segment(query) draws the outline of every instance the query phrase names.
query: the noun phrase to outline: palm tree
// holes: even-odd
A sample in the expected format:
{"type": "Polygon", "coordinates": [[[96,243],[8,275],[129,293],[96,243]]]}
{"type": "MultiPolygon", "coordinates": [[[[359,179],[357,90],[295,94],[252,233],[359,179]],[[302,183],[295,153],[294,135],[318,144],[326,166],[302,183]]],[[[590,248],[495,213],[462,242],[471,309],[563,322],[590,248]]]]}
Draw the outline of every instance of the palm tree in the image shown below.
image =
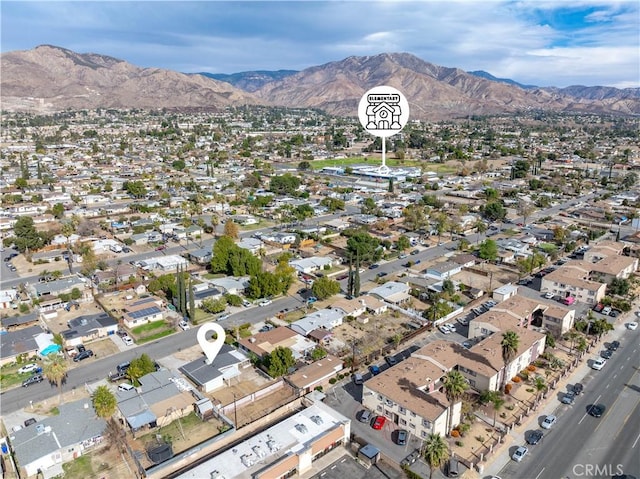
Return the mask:
{"type": "Polygon", "coordinates": [[[107,418],[113,415],[117,406],[117,400],[115,396],[106,385],[101,385],[96,388],[92,395],[92,403],[97,415],[103,418],[107,418]]]}
{"type": "Polygon", "coordinates": [[[507,374],[507,367],[509,363],[513,360],[517,352],[519,343],[519,338],[518,334],[514,331],[509,330],[504,333],[503,332],[501,344],[502,352],[502,357],[504,364],[504,368],[502,389],[503,389],[508,379],[507,374]]]}
{"type": "Polygon", "coordinates": [[[567,332],[565,336],[565,339],[570,341],[570,345],[571,344],[569,353],[571,354],[573,351],[574,345],[576,340],[580,337],[580,333],[574,330],[567,332]]]}
{"type": "Polygon", "coordinates": [[[466,379],[459,371],[452,370],[447,372],[445,376],[442,379],[444,393],[449,403],[448,410],[448,420],[447,435],[452,427],[453,409],[454,405],[462,396],[468,388],[468,383],[466,379]]]}
{"type": "Polygon", "coordinates": [[[449,457],[448,445],[439,433],[430,433],[424,442],[424,457],[430,469],[429,479],[432,479],[434,469],[440,468],[449,457]]]}
{"type": "Polygon", "coordinates": [[[478,219],[475,223],[474,226],[476,230],[478,236],[477,239],[476,244],[478,244],[480,239],[481,235],[487,231],[488,227],[486,223],[482,220],[478,219]]]}
{"type": "Polygon", "coordinates": [[[539,376],[537,378],[536,376],[534,383],[534,387],[538,393],[535,398],[538,399],[540,394],[540,393],[544,392],[547,388],[546,382],[545,382],[544,378],[543,378],[539,376]]]}
{"type": "Polygon", "coordinates": [[[220,223],[220,219],[218,215],[217,214],[213,214],[210,220],[211,226],[213,230],[214,237],[217,237],[217,228],[220,223]]]}
{"type": "Polygon", "coordinates": [[[67,370],[67,364],[62,356],[55,356],[43,365],[43,371],[45,375],[51,383],[56,385],[59,389],[59,402],[62,402],[62,385],[66,382],[67,370]]]}
{"type": "Polygon", "coordinates": [[[496,425],[496,418],[497,412],[501,409],[505,402],[505,400],[498,394],[496,394],[492,401],[493,410],[494,410],[493,421],[493,425],[494,429],[496,425]]]}

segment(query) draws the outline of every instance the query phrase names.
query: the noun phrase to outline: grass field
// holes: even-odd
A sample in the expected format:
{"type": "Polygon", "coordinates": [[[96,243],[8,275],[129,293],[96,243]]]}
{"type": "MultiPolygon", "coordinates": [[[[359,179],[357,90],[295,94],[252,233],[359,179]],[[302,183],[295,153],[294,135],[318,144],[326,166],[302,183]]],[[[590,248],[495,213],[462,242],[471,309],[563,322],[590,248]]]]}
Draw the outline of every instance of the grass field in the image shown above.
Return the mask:
{"type": "MultiPolygon", "coordinates": [[[[310,162],[311,166],[315,171],[323,168],[332,166],[337,167],[345,167],[357,165],[361,165],[376,166],[381,164],[381,159],[372,157],[349,157],[351,158],[318,160],[314,160],[310,162]]],[[[393,158],[387,158],[386,161],[387,166],[394,167],[421,167],[426,162],[418,160],[400,160],[393,158]]],[[[451,165],[435,163],[426,163],[426,171],[432,171],[441,174],[448,174],[455,173],[457,169],[456,165],[451,165]]]]}
{"type": "Polygon", "coordinates": [[[138,335],[142,335],[167,326],[167,323],[163,320],[159,320],[161,321],[156,321],[152,322],[136,327],[131,330],[133,334],[138,335]]]}

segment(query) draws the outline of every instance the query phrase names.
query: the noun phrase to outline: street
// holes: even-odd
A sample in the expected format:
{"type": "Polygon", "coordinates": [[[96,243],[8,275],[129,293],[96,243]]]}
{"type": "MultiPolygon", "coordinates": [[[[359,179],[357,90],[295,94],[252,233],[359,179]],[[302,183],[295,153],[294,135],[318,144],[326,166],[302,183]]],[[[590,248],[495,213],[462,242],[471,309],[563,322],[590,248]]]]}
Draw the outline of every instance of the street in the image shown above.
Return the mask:
{"type": "MultiPolygon", "coordinates": [[[[498,474],[503,479],[549,479],[589,477],[608,477],[622,473],[638,476],[640,469],[640,411],[638,407],[640,402],[640,392],[638,331],[626,331],[620,340],[621,346],[601,371],[590,370],[583,382],[585,388],[583,394],[577,397],[573,405],[562,405],[559,400],[564,392],[558,390],[550,392],[557,404],[555,412],[559,421],[547,432],[539,445],[529,446],[529,452],[521,462],[509,461],[498,474]],[[605,414],[600,418],[591,417],[587,411],[592,404],[602,404],[606,406],[605,414]]],[[[515,442],[509,449],[510,456],[519,445],[525,445],[524,436],[520,442],[515,442]]],[[[536,419],[539,425],[545,415],[541,415],[536,419]]],[[[598,355],[599,347],[590,357],[598,355]]],[[[535,429],[531,426],[525,434],[535,429]]]]}

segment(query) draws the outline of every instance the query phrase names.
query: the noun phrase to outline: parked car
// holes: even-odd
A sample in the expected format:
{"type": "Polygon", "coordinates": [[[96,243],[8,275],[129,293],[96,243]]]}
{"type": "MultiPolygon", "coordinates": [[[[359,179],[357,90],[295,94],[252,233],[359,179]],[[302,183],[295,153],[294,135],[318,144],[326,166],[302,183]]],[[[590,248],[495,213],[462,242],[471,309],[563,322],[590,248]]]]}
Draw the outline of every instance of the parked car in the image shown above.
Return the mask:
{"type": "Polygon", "coordinates": [[[373,376],[377,375],[381,372],[379,366],[375,365],[371,365],[370,367],[369,365],[369,370],[373,376]]]}
{"type": "Polygon", "coordinates": [[[521,462],[528,452],[528,448],[524,446],[519,446],[512,456],[512,459],[517,462],[521,462]]]}
{"type": "Polygon", "coordinates": [[[18,369],[18,374],[34,373],[41,369],[36,363],[30,363],[23,366],[18,369]]]}
{"type": "Polygon", "coordinates": [[[22,382],[22,387],[27,387],[31,385],[31,384],[35,384],[43,381],[44,378],[43,375],[38,373],[33,375],[22,382]]]}
{"type": "Polygon", "coordinates": [[[360,422],[366,423],[370,422],[372,415],[370,411],[365,409],[360,412],[359,419],[360,422]]]}
{"type": "Polygon", "coordinates": [[[218,321],[222,321],[227,319],[230,318],[231,314],[230,313],[226,313],[221,315],[217,318],[218,321]]]}
{"type": "Polygon", "coordinates": [[[385,360],[389,366],[394,366],[396,363],[397,365],[397,359],[393,356],[387,356],[386,355],[385,360]]]}
{"type": "Polygon", "coordinates": [[[419,254],[419,250],[415,249],[411,251],[410,254],[413,255],[417,255],[419,254]]]}
{"type": "Polygon", "coordinates": [[[565,393],[561,399],[562,404],[566,404],[570,405],[574,403],[575,398],[576,394],[573,390],[565,393]]]}
{"type": "Polygon", "coordinates": [[[128,383],[123,383],[118,386],[118,390],[121,391],[129,391],[135,388],[134,387],[132,384],[128,383]]]}
{"type": "Polygon", "coordinates": [[[372,426],[374,430],[380,430],[383,428],[386,421],[386,418],[383,416],[377,416],[372,426]]]}
{"type": "Polygon", "coordinates": [[[245,307],[249,307],[253,304],[250,301],[246,300],[242,300],[242,305],[245,307]]]}
{"type": "Polygon", "coordinates": [[[362,375],[363,374],[355,373],[353,376],[353,380],[354,384],[358,385],[362,385],[364,383],[364,379],[362,375]]]}
{"type": "Polygon", "coordinates": [[[74,362],[78,362],[91,357],[93,356],[93,351],[91,350],[86,350],[74,357],[73,360],[74,362]]]}
{"type": "Polygon", "coordinates": [[[535,430],[530,433],[526,439],[526,442],[531,445],[535,445],[539,443],[543,437],[544,433],[540,430],[535,430]]]}
{"type": "Polygon", "coordinates": [[[444,334],[451,334],[451,332],[447,324],[442,324],[437,328],[444,334]]]}
{"type": "Polygon", "coordinates": [[[375,263],[374,263],[369,266],[369,269],[377,269],[379,266],[379,264],[375,263]]]}
{"type": "Polygon", "coordinates": [[[606,363],[606,359],[600,357],[594,359],[592,365],[591,364],[592,369],[597,370],[601,370],[604,366],[606,363]]]}
{"type": "Polygon", "coordinates": [[[407,430],[401,429],[397,431],[396,443],[401,446],[406,445],[408,434],[407,430]]]}
{"type": "Polygon", "coordinates": [[[387,275],[388,273],[383,271],[378,273],[377,272],[377,277],[380,278],[381,278],[387,275]]]}
{"type": "Polygon", "coordinates": [[[573,391],[575,392],[576,396],[580,395],[583,391],[584,387],[581,383],[575,383],[573,387],[573,391]]]}
{"type": "Polygon", "coordinates": [[[599,418],[603,416],[606,409],[606,407],[602,404],[594,404],[589,408],[588,413],[590,415],[596,418],[599,418]]]}
{"type": "Polygon", "coordinates": [[[318,301],[316,297],[312,296],[308,298],[307,301],[308,304],[312,304],[318,301]]]}
{"type": "Polygon", "coordinates": [[[635,331],[638,327],[638,322],[629,322],[631,323],[627,323],[627,329],[632,330],[630,331],[635,331]]]}
{"type": "Polygon", "coordinates": [[[27,427],[31,425],[36,423],[38,421],[34,418],[29,418],[23,422],[24,426],[27,427]]]}
{"type": "Polygon", "coordinates": [[[554,415],[547,415],[541,424],[541,427],[545,429],[550,429],[557,421],[557,417],[554,415]]]}
{"type": "Polygon", "coordinates": [[[610,314],[612,309],[611,308],[610,306],[606,306],[602,309],[601,313],[604,315],[608,315],[610,314]]]}
{"type": "Polygon", "coordinates": [[[126,335],[127,336],[123,336],[122,339],[123,342],[126,346],[130,346],[134,345],[134,341],[133,340],[130,336],[126,335]]]}
{"type": "Polygon", "coordinates": [[[619,347],[620,346],[620,342],[618,341],[613,341],[609,344],[608,349],[608,350],[612,351],[616,351],[619,347]]]}
{"type": "Polygon", "coordinates": [[[613,351],[609,349],[604,349],[606,350],[601,351],[600,356],[605,359],[610,359],[613,355],[613,351]]]}
{"type": "Polygon", "coordinates": [[[272,302],[272,301],[267,299],[263,300],[259,303],[260,308],[261,307],[267,306],[273,303],[272,302]]]}
{"type": "Polygon", "coordinates": [[[186,330],[190,329],[190,326],[186,320],[181,320],[178,325],[181,329],[186,331],[186,330]]]}
{"type": "Polygon", "coordinates": [[[604,310],[604,305],[601,303],[597,303],[593,308],[594,311],[597,312],[602,312],[603,308],[604,310]]]}
{"type": "Polygon", "coordinates": [[[414,450],[414,451],[403,459],[400,463],[401,466],[406,466],[414,464],[420,456],[420,451],[418,450],[414,450]]]}
{"type": "Polygon", "coordinates": [[[548,292],[544,294],[544,298],[548,299],[552,299],[554,297],[554,293],[552,292],[548,292]]]}
{"type": "Polygon", "coordinates": [[[156,251],[161,251],[166,249],[167,248],[166,245],[161,245],[156,248],[156,251]]]}

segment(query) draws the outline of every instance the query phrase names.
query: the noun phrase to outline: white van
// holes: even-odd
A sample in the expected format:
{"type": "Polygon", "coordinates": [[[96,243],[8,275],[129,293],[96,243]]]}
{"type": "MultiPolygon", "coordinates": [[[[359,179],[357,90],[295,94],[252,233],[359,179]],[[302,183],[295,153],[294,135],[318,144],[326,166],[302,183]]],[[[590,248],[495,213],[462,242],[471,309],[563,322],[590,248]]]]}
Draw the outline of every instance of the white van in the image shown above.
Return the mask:
{"type": "Polygon", "coordinates": [[[362,374],[356,373],[353,377],[353,382],[357,385],[362,385],[364,381],[362,374]]]}
{"type": "Polygon", "coordinates": [[[134,387],[134,386],[129,383],[123,383],[118,386],[118,390],[121,391],[129,391],[135,388],[134,387]]]}

